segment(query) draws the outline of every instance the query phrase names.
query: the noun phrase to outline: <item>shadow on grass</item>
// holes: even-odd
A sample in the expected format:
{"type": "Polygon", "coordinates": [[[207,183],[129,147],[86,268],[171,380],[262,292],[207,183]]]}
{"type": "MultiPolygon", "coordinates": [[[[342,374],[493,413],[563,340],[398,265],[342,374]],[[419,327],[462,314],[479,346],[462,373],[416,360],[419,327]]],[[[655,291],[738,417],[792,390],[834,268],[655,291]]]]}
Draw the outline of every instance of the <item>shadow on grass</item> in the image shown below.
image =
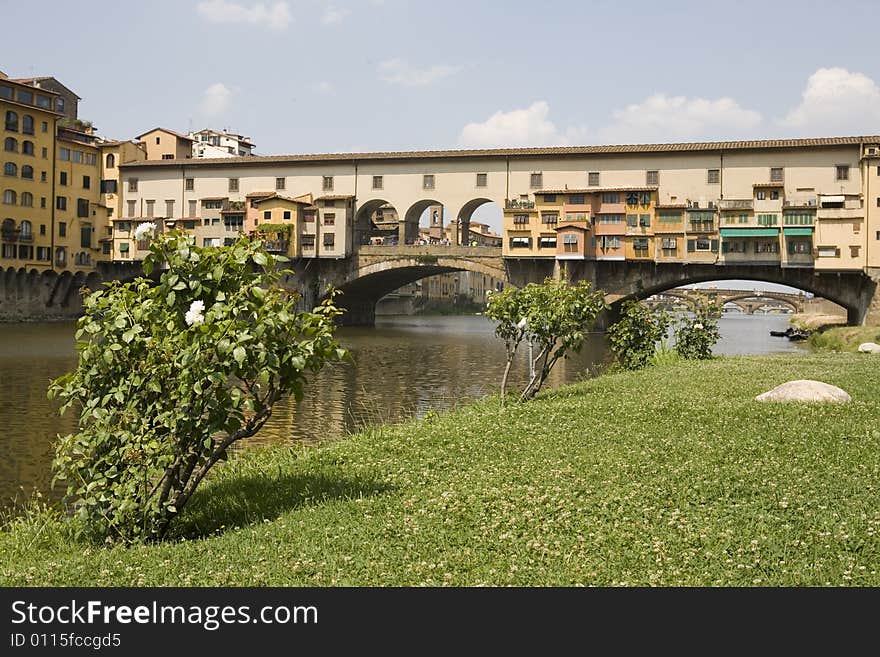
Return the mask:
{"type": "Polygon", "coordinates": [[[268,475],[250,475],[216,483],[198,492],[172,527],[169,538],[173,540],[201,538],[227,530],[275,519],[286,512],[301,507],[340,499],[344,500],[375,496],[393,490],[391,485],[360,479],[349,479],[319,475],[300,475],[280,474],[276,476],[268,475]]]}

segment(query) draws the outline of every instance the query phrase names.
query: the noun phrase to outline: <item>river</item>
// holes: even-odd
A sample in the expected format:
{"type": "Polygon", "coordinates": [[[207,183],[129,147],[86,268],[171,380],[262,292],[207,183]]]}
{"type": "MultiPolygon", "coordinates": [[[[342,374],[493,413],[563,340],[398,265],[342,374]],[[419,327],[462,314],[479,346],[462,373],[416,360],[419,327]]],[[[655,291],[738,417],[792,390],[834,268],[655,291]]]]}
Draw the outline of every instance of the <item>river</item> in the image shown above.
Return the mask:
{"type": "MultiPolygon", "coordinates": [[[[460,404],[497,390],[504,365],[504,345],[494,337],[490,321],[480,316],[434,317],[380,317],[375,328],[341,328],[338,339],[352,351],[353,362],[330,367],[313,378],[301,403],[288,399],[277,406],[272,418],[248,444],[299,442],[314,443],[341,438],[367,423],[391,422],[460,404]]],[[[73,323],[0,324],[0,422],[5,429],[0,440],[0,508],[30,497],[35,490],[48,493],[53,439],[58,434],[74,430],[74,415],[58,416],[58,403],[45,398],[48,382],[76,366],[73,323]]],[[[769,336],[769,330],[784,330],[788,325],[788,315],[743,315],[729,312],[720,320],[721,339],[714,352],[722,354],[757,354],[802,350],[801,344],[769,336]]],[[[580,355],[558,363],[549,382],[552,387],[593,375],[609,357],[603,335],[593,335],[580,355]]],[[[521,382],[526,374],[526,350],[522,349],[513,373],[514,382],[521,382]]]]}

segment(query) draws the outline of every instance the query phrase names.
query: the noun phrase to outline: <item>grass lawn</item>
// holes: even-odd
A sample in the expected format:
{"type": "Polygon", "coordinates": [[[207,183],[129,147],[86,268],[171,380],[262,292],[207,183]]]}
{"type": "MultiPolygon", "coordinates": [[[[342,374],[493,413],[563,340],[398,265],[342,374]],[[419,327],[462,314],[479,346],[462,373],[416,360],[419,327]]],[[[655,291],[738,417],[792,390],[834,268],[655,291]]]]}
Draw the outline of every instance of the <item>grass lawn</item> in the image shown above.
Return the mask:
{"type": "Polygon", "coordinates": [[[809,345],[815,349],[822,351],[849,352],[857,352],[860,344],[867,342],[880,342],[880,327],[858,326],[845,326],[832,328],[814,333],[809,337],[809,345]]]}
{"type": "Polygon", "coordinates": [[[528,405],[500,408],[496,397],[429,419],[369,430],[329,446],[304,450],[276,449],[247,453],[220,467],[180,519],[174,539],[163,544],[102,548],[66,540],[61,524],[39,513],[10,524],[0,535],[0,583],[7,585],[283,585],[843,585],[880,586],[880,360],[859,354],[812,354],[801,356],[721,359],[704,363],[670,363],[644,372],[612,374],[545,394],[528,405]],[[844,387],[855,399],[848,405],[756,404],[753,396],[795,378],[813,378],[844,387]]]}

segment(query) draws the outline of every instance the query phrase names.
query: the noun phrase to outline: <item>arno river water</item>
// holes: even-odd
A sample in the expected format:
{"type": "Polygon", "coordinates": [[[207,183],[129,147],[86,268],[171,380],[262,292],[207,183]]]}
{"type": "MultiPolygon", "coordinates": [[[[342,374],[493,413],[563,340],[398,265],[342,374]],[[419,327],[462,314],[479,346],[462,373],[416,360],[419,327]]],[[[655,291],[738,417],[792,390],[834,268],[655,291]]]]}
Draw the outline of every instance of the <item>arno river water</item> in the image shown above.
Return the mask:
{"type": "MultiPolygon", "coordinates": [[[[504,364],[504,344],[494,336],[492,324],[483,317],[380,317],[375,328],[342,328],[338,338],[353,354],[354,362],[327,369],[312,379],[302,403],[286,400],[250,444],[316,442],[339,439],[366,423],[391,422],[458,404],[497,391],[504,364]]],[[[61,418],[57,412],[58,404],[45,398],[48,381],[75,367],[74,323],[0,325],[0,484],[0,508],[8,507],[13,499],[28,498],[35,489],[48,493],[52,444],[56,434],[72,431],[75,419],[71,412],[61,418]]],[[[784,330],[788,325],[788,316],[725,314],[720,323],[722,338],[715,351],[722,354],[757,354],[802,350],[801,345],[768,335],[770,330],[784,330]]],[[[603,336],[593,335],[582,353],[568,361],[560,361],[551,376],[551,387],[592,375],[608,358],[603,336]]],[[[522,349],[513,375],[517,381],[526,375],[526,351],[522,349]]]]}

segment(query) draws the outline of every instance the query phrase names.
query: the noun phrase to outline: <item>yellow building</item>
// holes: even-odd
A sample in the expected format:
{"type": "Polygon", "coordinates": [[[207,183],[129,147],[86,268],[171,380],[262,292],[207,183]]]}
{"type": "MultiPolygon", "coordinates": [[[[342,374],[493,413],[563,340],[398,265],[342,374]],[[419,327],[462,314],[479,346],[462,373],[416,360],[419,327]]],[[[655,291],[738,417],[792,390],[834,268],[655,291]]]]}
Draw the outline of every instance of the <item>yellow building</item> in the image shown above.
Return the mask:
{"type": "Polygon", "coordinates": [[[315,228],[317,221],[317,210],[306,200],[298,200],[275,193],[255,200],[250,203],[258,210],[255,234],[265,241],[266,250],[291,257],[314,256],[316,248],[315,228]],[[310,224],[312,229],[308,233],[304,232],[306,222],[310,224]]]}
{"type": "Polygon", "coordinates": [[[625,204],[626,216],[626,235],[624,239],[624,252],[626,260],[650,260],[656,257],[654,236],[656,195],[656,189],[640,188],[621,192],[625,204]]]}
{"type": "Polygon", "coordinates": [[[137,136],[146,151],[146,160],[167,160],[192,158],[192,147],[194,140],[187,136],[168,129],[158,127],[137,136]]]}
{"type": "Polygon", "coordinates": [[[44,270],[52,267],[52,256],[54,249],[53,211],[54,203],[54,159],[56,124],[62,115],[54,110],[58,94],[12,80],[0,73],[0,114],[4,119],[2,135],[3,148],[2,153],[3,174],[0,189],[2,200],[0,219],[2,223],[2,247],[0,251],[0,266],[44,270]]]}

